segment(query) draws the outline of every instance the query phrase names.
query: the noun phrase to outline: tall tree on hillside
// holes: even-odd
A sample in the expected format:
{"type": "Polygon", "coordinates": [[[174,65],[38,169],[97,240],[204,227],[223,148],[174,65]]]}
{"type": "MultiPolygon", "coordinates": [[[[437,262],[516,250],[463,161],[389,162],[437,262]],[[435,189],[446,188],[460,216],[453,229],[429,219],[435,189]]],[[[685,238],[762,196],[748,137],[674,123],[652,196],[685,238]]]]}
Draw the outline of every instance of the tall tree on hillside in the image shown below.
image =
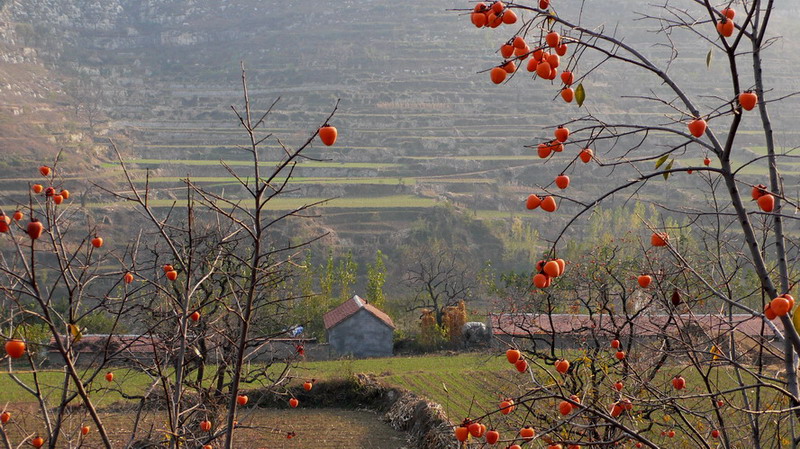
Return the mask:
{"type": "Polygon", "coordinates": [[[415,293],[411,310],[428,309],[434,313],[437,325],[441,327],[443,323],[444,312],[447,307],[456,306],[462,301],[471,301],[479,285],[476,274],[471,265],[462,252],[452,250],[442,243],[436,243],[431,245],[412,249],[405,258],[408,262],[408,267],[404,281],[415,293]]]}
{"type": "Polygon", "coordinates": [[[344,257],[340,259],[336,269],[336,278],[338,282],[340,291],[338,303],[341,303],[351,298],[354,294],[353,288],[355,287],[357,276],[358,265],[353,258],[353,253],[349,250],[344,257]]]}
{"type": "Polygon", "coordinates": [[[379,308],[384,308],[385,298],[383,289],[386,281],[386,266],[384,260],[385,257],[381,250],[377,250],[374,263],[368,264],[367,273],[366,300],[370,303],[379,308]]]}
{"type": "Polygon", "coordinates": [[[106,107],[110,99],[108,94],[100,82],[92,80],[86,75],[67,85],[66,89],[69,93],[71,97],[71,106],[77,119],[87,124],[90,131],[93,135],[99,122],[103,117],[103,108],[106,107]]]}

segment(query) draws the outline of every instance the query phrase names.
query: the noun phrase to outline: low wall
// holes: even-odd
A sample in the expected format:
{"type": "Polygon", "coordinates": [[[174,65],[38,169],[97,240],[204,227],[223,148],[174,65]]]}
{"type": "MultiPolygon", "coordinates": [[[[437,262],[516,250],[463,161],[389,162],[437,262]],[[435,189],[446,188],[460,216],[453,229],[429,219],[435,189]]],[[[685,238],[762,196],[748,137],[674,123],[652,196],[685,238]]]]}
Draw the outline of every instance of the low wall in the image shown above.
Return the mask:
{"type": "MultiPolygon", "coordinates": [[[[283,360],[293,357],[296,353],[296,343],[292,342],[276,341],[265,344],[251,360],[257,362],[266,362],[272,360],[283,360]]],[[[307,361],[327,361],[335,358],[330,345],[326,343],[305,343],[303,346],[304,354],[303,358],[307,361]]]]}
{"type": "MultiPolygon", "coordinates": [[[[271,361],[291,359],[295,356],[298,342],[281,340],[268,342],[257,351],[248,361],[265,363],[271,361]]],[[[304,361],[325,361],[338,358],[328,343],[305,342],[303,346],[304,350],[304,361]]],[[[108,366],[128,366],[135,360],[144,364],[153,364],[152,352],[140,351],[135,353],[129,352],[124,352],[108,362],[108,366]]],[[[101,358],[101,354],[85,348],[80,354],[75,364],[83,367],[96,365],[101,358]]],[[[49,350],[45,354],[49,366],[54,367],[63,366],[63,359],[60,353],[54,350],[49,350]]],[[[217,361],[213,351],[206,362],[213,364],[217,361]]],[[[27,363],[20,366],[27,366],[27,363]]]]}

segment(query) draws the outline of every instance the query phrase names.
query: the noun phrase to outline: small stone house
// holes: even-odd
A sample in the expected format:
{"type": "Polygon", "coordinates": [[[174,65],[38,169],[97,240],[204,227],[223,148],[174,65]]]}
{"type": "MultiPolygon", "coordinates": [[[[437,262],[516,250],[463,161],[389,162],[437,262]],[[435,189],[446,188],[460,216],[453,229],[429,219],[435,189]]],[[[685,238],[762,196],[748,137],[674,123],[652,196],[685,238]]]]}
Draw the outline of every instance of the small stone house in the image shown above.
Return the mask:
{"type": "Polygon", "coordinates": [[[393,355],[393,334],[395,326],[389,316],[357,295],[324,315],[323,319],[328,341],[332,351],[335,355],[342,356],[350,355],[357,358],[376,357],[387,357],[393,355]]]}

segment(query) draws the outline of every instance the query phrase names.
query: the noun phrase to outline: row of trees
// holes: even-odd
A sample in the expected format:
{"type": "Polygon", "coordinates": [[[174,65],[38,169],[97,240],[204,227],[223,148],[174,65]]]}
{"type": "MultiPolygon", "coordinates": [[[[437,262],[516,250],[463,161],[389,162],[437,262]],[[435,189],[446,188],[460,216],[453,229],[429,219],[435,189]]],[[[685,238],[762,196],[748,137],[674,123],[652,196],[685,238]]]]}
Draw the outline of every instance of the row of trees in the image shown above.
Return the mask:
{"type": "MultiPolygon", "coordinates": [[[[304,335],[321,339],[325,337],[322,315],[352,297],[356,292],[359,265],[354,260],[352,251],[337,259],[330,251],[322,264],[315,264],[312,250],[307,250],[303,262],[294,267],[293,274],[286,282],[286,288],[292,291],[294,296],[301,298],[294,310],[294,321],[304,326],[304,335]]],[[[386,300],[384,292],[387,271],[386,258],[382,252],[378,250],[372,263],[368,263],[366,269],[366,285],[363,294],[367,301],[380,309],[384,309],[386,300]]]]}

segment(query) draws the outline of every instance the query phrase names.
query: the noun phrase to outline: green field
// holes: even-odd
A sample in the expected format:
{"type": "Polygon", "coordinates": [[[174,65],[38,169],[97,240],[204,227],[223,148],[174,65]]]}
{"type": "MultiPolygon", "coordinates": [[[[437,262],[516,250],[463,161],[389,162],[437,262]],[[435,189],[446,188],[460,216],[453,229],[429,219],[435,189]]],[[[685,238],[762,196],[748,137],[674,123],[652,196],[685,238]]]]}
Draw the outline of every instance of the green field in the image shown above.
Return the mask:
{"type": "MultiPolygon", "coordinates": [[[[105,371],[99,374],[93,383],[90,391],[94,400],[101,405],[107,405],[121,399],[120,392],[127,394],[139,394],[151,385],[151,379],[140,372],[126,369],[114,369],[114,380],[111,384],[104,380],[105,371]]],[[[36,400],[18,384],[6,370],[0,377],[0,403],[26,403],[33,402],[36,400]]],[[[63,386],[64,376],[63,371],[53,370],[44,370],[37,373],[39,385],[44,396],[52,401],[56,401],[57,395],[63,386]]],[[[34,386],[34,377],[32,372],[23,370],[18,371],[14,370],[14,376],[29,386],[34,386]]]]}
{"type": "MultiPolygon", "coordinates": [[[[381,169],[398,167],[398,164],[384,163],[350,162],[305,161],[298,161],[298,165],[306,167],[323,168],[340,168],[363,169],[381,169]]],[[[189,159],[175,160],[153,159],[131,159],[123,161],[126,164],[151,165],[156,165],[160,166],[167,165],[208,166],[220,166],[220,160],[216,159],[189,159]]],[[[224,163],[230,166],[253,166],[252,160],[223,160],[224,163]]],[[[266,167],[277,165],[278,161],[261,161],[259,165],[266,167]]],[[[110,168],[119,167],[119,162],[108,162],[102,164],[103,167],[110,168]]]]}
{"type": "Polygon", "coordinates": [[[495,356],[488,354],[473,353],[464,354],[387,358],[383,359],[349,360],[325,362],[310,362],[301,364],[297,371],[308,377],[327,379],[358,373],[369,373],[387,385],[405,388],[442,405],[448,415],[455,420],[460,417],[481,415],[491,407],[496,406],[497,398],[516,393],[515,381],[519,374],[510,367],[504,356],[495,356]]]}
{"type": "MultiPolygon", "coordinates": [[[[545,419],[555,422],[565,418],[558,413],[558,398],[546,396],[520,406],[517,411],[506,416],[497,413],[498,403],[505,397],[517,398],[537,390],[537,383],[571,388],[551,367],[538,367],[532,362],[532,372],[520,373],[507,363],[503,355],[496,356],[491,353],[447,353],[425,356],[315,362],[301,362],[288,373],[293,379],[288,386],[298,388],[305,380],[316,379],[320,386],[303,397],[299,409],[290,409],[285,405],[243,408],[239,417],[244,426],[243,433],[236,435],[274,447],[312,447],[307,445],[274,446],[284,440],[287,431],[297,431],[297,445],[320,427],[354,426],[354,434],[315,440],[316,447],[337,448],[373,447],[390,448],[403,437],[396,433],[381,433],[387,439],[384,443],[373,439],[374,446],[357,446],[371,432],[386,429],[373,413],[338,410],[315,406],[313,399],[316,391],[324,392],[325,381],[347,379],[358,373],[368,374],[384,385],[407,389],[440,405],[454,424],[468,418],[480,418],[489,426],[511,435],[522,426],[545,419]],[[532,374],[538,382],[532,382],[532,374]]],[[[666,447],[691,447],[680,417],[663,405],[659,396],[674,397],[685,407],[701,415],[711,416],[713,412],[703,381],[693,369],[681,364],[663,366],[659,373],[643,390],[636,372],[627,379],[620,396],[632,399],[635,408],[641,405],[650,408],[646,419],[653,425],[643,434],[666,447]],[[678,373],[686,378],[686,389],[676,393],[670,381],[678,373]],[[660,432],[672,429],[680,431],[674,440],[667,440],[660,432]]],[[[726,428],[734,443],[748,439],[743,400],[731,367],[709,367],[709,380],[713,390],[724,392],[715,399],[723,399],[726,428]]],[[[118,408],[102,409],[110,404],[120,405],[120,395],[108,388],[109,384],[101,376],[90,384],[90,393],[112,426],[112,432],[123,436],[133,416],[129,411],[117,412],[118,408]]],[[[15,419],[26,427],[35,425],[37,418],[36,404],[7,376],[0,376],[0,402],[15,413],[15,419]]],[[[141,392],[151,381],[142,374],[118,368],[112,387],[121,388],[127,393],[141,392]]],[[[598,387],[601,407],[616,400],[620,395],[611,385],[614,373],[598,387]]],[[[60,371],[39,372],[47,395],[58,394],[60,371]]],[[[777,400],[773,390],[764,389],[761,398],[763,411],[787,407],[785,401],[777,400]]],[[[620,367],[610,352],[600,354],[597,360],[609,373],[618,372],[620,367]]],[[[593,390],[584,384],[576,391],[564,390],[564,394],[574,393],[589,401],[593,390]]],[[[145,418],[156,427],[163,426],[164,419],[156,412],[145,418]]],[[[642,416],[634,413],[629,424],[644,430],[649,424],[639,420],[642,416]]],[[[706,423],[698,419],[691,422],[703,435],[709,430],[706,423]]],[[[243,391],[262,388],[264,385],[244,383],[243,391]]],[[[588,367],[583,367],[581,378],[588,380],[588,367]]],[[[578,353],[563,354],[576,361],[578,353]]],[[[744,374],[746,383],[754,384],[753,380],[744,374]]],[[[19,438],[21,430],[16,430],[14,440],[19,438]]],[[[77,428],[78,423],[72,422],[69,427],[77,428]]],[[[74,419],[87,419],[79,414],[74,419]]],[[[788,441],[783,441],[781,447],[788,445],[788,441]]],[[[216,424],[220,418],[211,418],[216,424]]]]}
{"type": "MultiPolygon", "coordinates": [[[[493,184],[498,182],[494,179],[454,177],[440,176],[442,177],[295,177],[291,178],[291,184],[325,184],[348,185],[362,184],[387,185],[413,185],[421,183],[446,183],[493,184]]],[[[206,177],[190,177],[193,183],[239,184],[238,179],[231,177],[220,177],[208,176],[206,177]]],[[[152,183],[168,183],[179,186],[184,177],[173,176],[167,177],[152,177],[148,180],[142,179],[137,180],[136,184],[143,184],[148,181],[152,183]]],[[[284,182],[287,178],[276,178],[274,182],[278,184],[284,182]]]]}
{"type": "MultiPolygon", "coordinates": [[[[318,362],[300,362],[290,373],[296,385],[312,378],[320,381],[347,378],[359,373],[370,374],[385,385],[404,388],[442,405],[450,418],[457,421],[469,416],[480,416],[496,407],[500,398],[518,396],[523,393],[526,383],[530,381],[529,374],[520,374],[509,365],[504,356],[490,353],[454,353],[409,357],[400,357],[354,360],[348,359],[318,362]]],[[[92,397],[101,405],[107,405],[122,399],[117,388],[129,395],[142,391],[151,385],[152,380],[141,373],[125,369],[114,369],[115,377],[113,384],[108,384],[101,375],[93,383],[92,397]]],[[[0,377],[0,403],[28,403],[33,399],[6,374],[0,377]]],[[[671,377],[679,372],[686,378],[694,393],[700,393],[701,381],[694,372],[688,371],[682,366],[665,367],[656,380],[657,384],[669,385],[671,377]]],[[[59,389],[64,376],[58,371],[39,372],[40,383],[44,386],[43,391],[54,395],[59,389]]],[[[712,381],[722,390],[735,388],[736,383],[729,369],[721,368],[712,377],[712,381]]],[[[27,382],[31,381],[31,373],[22,373],[18,376],[27,382]]],[[[534,366],[537,377],[549,375],[534,366]]],[[[261,387],[254,384],[244,384],[244,389],[261,387]]]]}
{"type": "MultiPolygon", "coordinates": [[[[359,373],[370,373],[386,385],[402,387],[442,404],[449,416],[464,416],[472,410],[484,410],[487,406],[494,406],[498,395],[515,393],[511,382],[517,373],[510,368],[504,357],[477,354],[440,355],[416,357],[404,357],[300,363],[291,374],[299,380],[314,378],[322,381],[350,376],[359,373]]],[[[93,382],[92,397],[101,405],[107,405],[123,399],[118,390],[130,395],[140,393],[149,387],[153,381],[142,373],[126,369],[114,369],[114,381],[110,384],[103,379],[104,372],[93,382]]],[[[23,390],[6,372],[0,378],[0,403],[33,403],[33,397],[23,390]]],[[[59,371],[44,371],[37,374],[46,396],[58,394],[63,381],[63,373],[59,371]]],[[[18,372],[17,377],[31,385],[33,375],[29,372],[18,372]]],[[[244,385],[244,389],[260,387],[258,385],[244,385]]]]}
{"type": "MultiPolygon", "coordinates": [[[[417,197],[410,195],[397,195],[393,196],[371,197],[325,198],[275,198],[270,200],[266,209],[284,211],[294,209],[317,202],[325,201],[314,208],[352,208],[356,209],[365,208],[424,208],[433,206],[437,201],[432,198],[417,197]]],[[[163,199],[165,200],[151,200],[148,204],[152,207],[171,207],[175,204],[181,204],[180,200],[163,199]]],[[[111,206],[126,206],[125,202],[115,203],[87,203],[88,208],[103,208],[111,206]]]]}

